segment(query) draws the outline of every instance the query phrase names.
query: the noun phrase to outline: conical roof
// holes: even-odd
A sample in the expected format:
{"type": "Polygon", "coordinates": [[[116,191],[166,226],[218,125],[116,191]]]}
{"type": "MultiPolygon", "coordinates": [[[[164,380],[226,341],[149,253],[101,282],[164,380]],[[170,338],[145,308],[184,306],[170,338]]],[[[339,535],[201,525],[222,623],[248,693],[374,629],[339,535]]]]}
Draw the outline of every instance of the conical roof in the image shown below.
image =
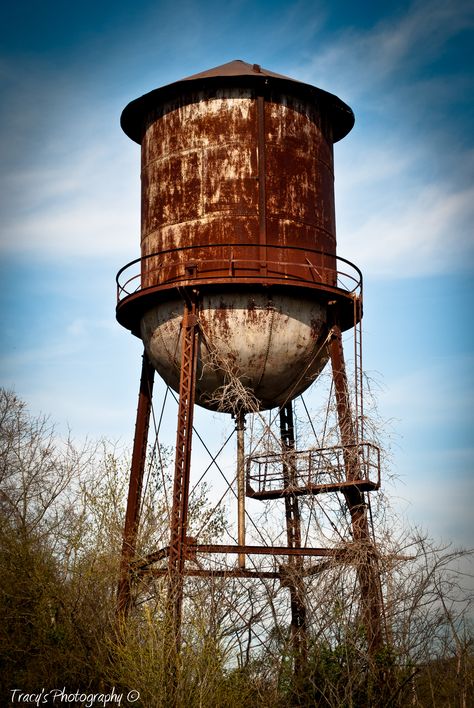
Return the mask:
{"type": "Polygon", "coordinates": [[[156,89],[136,99],[127,105],[122,113],[121,120],[122,129],[134,142],[141,143],[147,116],[152,110],[166,102],[196,91],[236,87],[260,89],[264,86],[268,89],[274,89],[280,92],[299,97],[320,105],[328,116],[332,125],[334,142],[340,140],[353,128],[354,116],[350,107],[333,94],[313,86],[263,68],[257,64],[251,64],[237,59],[156,89]]]}
{"type": "Polygon", "coordinates": [[[203,79],[211,77],[240,76],[256,76],[271,77],[288,81],[296,81],[289,77],[267,70],[257,64],[251,64],[239,59],[229,62],[218,66],[203,72],[185,78],[183,81],[203,79]]]}

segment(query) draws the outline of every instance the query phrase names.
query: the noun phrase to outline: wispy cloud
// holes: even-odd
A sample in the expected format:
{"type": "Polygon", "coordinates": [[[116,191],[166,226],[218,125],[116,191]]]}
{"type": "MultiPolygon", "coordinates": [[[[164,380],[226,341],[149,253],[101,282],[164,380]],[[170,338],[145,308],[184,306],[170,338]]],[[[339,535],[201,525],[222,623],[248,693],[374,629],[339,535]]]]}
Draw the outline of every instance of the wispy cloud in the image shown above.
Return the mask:
{"type": "Polygon", "coordinates": [[[420,0],[411,4],[406,12],[391,16],[369,28],[345,28],[320,46],[311,58],[294,69],[304,78],[337,93],[356,109],[356,129],[336,150],[336,185],[338,232],[341,254],[354,260],[368,273],[385,277],[413,277],[473,268],[474,260],[474,241],[472,235],[474,193],[471,187],[474,178],[473,149],[466,98],[474,89],[472,75],[458,63],[455,74],[451,76],[450,53],[453,49],[452,39],[474,29],[474,8],[470,3],[420,0]],[[362,116],[357,123],[358,110],[362,116]]]}
{"type": "Polygon", "coordinates": [[[432,60],[440,57],[448,42],[460,32],[474,28],[474,10],[472,4],[461,0],[419,0],[411,4],[406,12],[386,18],[371,28],[363,30],[347,27],[318,47],[311,59],[297,65],[299,74],[311,83],[324,81],[331,91],[340,91],[353,100],[365,93],[371,93],[387,86],[386,82],[392,78],[396,84],[403,84],[413,72],[419,72],[432,60]]]}
{"type": "MultiPolygon", "coordinates": [[[[427,362],[422,368],[411,366],[409,371],[394,379],[380,394],[380,402],[391,416],[398,418],[407,430],[432,429],[434,425],[445,431],[446,435],[457,434],[466,434],[466,427],[472,427],[473,387],[474,360],[472,356],[458,354],[449,356],[440,356],[427,362]],[[465,422],[461,430],[459,420],[465,422]]],[[[449,322],[442,322],[446,328],[446,337],[450,336],[449,322]]],[[[437,441],[433,441],[434,446],[437,441]]]]}
{"type": "Polygon", "coordinates": [[[455,475],[457,471],[448,463],[444,478],[432,479],[430,484],[426,482],[426,477],[420,477],[413,469],[404,487],[397,485],[398,505],[404,507],[406,515],[419,526],[423,529],[429,529],[429,534],[445,543],[450,542],[458,547],[473,548],[474,525],[472,511],[472,500],[474,489],[472,479],[467,478],[461,479],[455,475]],[[455,483],[448,484],[446,479],[456,479],[455,483]]]}
{"type": "Polygon", "coordinates": [[[33,257],[43,256],[57,258],[75,256],[102,257],[107,254],[132,256],[131,246],[138,248],[139,218],[139,150],[137,146],[135,160],[127,147],[102,138],[95,144],[90,144],[82,151],[73,151],[56,162],[48,162],[21,167],[10,177],[8,189],[15,207],[7,209],[0,248],[5,252],[28,253],[33,257]]]}
{"type": "MultiPolygon", "coordinates": [[[[474,242],[471,229],[474,222],[474,188],[470,186],[453,192],[451,185],[419,183],[413,192],[402,190],[405,198],[401,199],[401,194],[393,195],[391,200],[383,199],[373,208],[368,208],[364,219],[359,213],[359,221],[348,219],[340,222],[343,234],[344,253],[357,262],[368,275],[388,278],[400,278],[432,275],[438,273],[471,270],[474,263],[474,242]]],[[[375,195],[379,195],[379,189],[375,188],[375,195]]]]}
{"type": "MultiPolygon", "coordinates": [[[[344,28],[331,35],[323,35],[324,13],[310,11],[308,3],[300,2],[285,10],[286,22],[272,24],[268,34],[273,40],[285,32],[285,46],[295,38],[286,28],[301,25],[299,37],[305,47],[315,47],[314,52],[300,51],[298,64],[280,70],[340,94],[342,98],[359,105],[365,118],[338,150],[336,166],[339,238],[342,253],[373,273],[412,276],[453,270],[472,261],[472,191],[466,186],[473,166],[465,160],[466,140],[435,121],[425,121],[419,130],[420,115],[439,115],[440,93],[447,108],[455,103],[461,90],[469,92],[469,79],[459,76],[452,81],[426,76],[423,69],[446,52],[451,39],[474,25],[474,12],[468,3],[443,0],[418,0],[405,12],[392,16],[367,29],[344,28]],[[456,248],[445,249],[456,233],[456,248]],[[378,115],[375,127],[372,112],[378,115]]],[[[4,149],[10,167],[1,186],[5,201],[2,248],[4,253],[15,251],[53,258],[76,256],[103,257],[112,252],[127,261],[137,255],[139,223],[139,148],[122,137],[118,127],[119,103],[100,95],[100,83],[92,91],[83,74],[72,85],[62,68],[28,62],[22,67],[3,66],[3,74],[13,71],[4,110],[4,149]]],[[[232,12],[237,16],[243,5],[232,3],[232,12]]],[[[266,53],[271,57],[271,47],[264,43],[266,53]]],[[[191,2],[192,17],[198,16],[191,2]]]]}

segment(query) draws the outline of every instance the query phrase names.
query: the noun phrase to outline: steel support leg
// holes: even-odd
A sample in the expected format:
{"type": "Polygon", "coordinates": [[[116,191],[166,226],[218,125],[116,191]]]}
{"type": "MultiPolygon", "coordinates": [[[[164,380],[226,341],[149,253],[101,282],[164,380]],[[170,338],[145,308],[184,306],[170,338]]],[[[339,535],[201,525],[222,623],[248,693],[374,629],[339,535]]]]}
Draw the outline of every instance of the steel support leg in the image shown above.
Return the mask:
{"type": "MultiPolygon", "coordinates": [[[[239,411],[236,416],[237,448],[237,490],[238,512],[238,542],[239,546],[246,546],[245,514],[245,501],[246,497],[245,476],[245,453],[244,446],[245,414],[239,411]]],[[[246,558],[244,553],[238,554],[238,567],[245,570],[246,558]]]]}
{"type": "Polygon", "coordinates": [[[127,616],[131,603],[131,587],[130,564],[135,556],[143,478],[144,473],[154,379],[154,370],[145,352],[142,361],[142,368],[139,393],[131,467],[123,540],[117,601],[117,614],[123,618],[127,616]]]}
{"type": "Polygon", "coordinates": [[[168,611],[171,622],[171,627],[177,651],[179,651],[180,643],[183,591],[184,565],[186,556],[190,469],[196,375],[198,326],[195,303],[186,303],[182,322],[181,339],[181,364],[179,398],[173,502],[171,517],[171,530],[169,552],[168,611]]]}
{"type": "MultiPolygon", "coordinates": [[[[369,653],[373,654],[379,650],[383,644],[382,621],[382,601],[380,579],[374,546],[370,536],[366,504],[364,493],[353,487],[343,492],[351,518],[353,538],[360,550],[360,557],[357,567],[361,596],[362,609],[367,636],[369,653]]],[[[343,448],[347,482],[360,478],[360,474],[356,443],[355,427],[352,416],[340,326],[335,325],[332,329],[332,334],[329,346],[336,399],[337,414],[343,448]]]]}
{"type": "MultiPolygon", "coordinates": [[[[291,617],[291,633],[295,659],[295,673],[304,666],[307,658],[307,625],[306,608],[303,584],[303,558],[299,556],[288,556],[288,585],[290,593],[291,617]]],[[[291,453],[295,448],[294,424],[292,403],[288,402],[280,411],[280,432],[284,455],[283,472],[284,483],[285,487],[295,483],[296,472],[291,453]]],[[[301,519],[298,498],[294,495],[285,495],[285,506],[288,548],[301,548],[301,519]]]]}

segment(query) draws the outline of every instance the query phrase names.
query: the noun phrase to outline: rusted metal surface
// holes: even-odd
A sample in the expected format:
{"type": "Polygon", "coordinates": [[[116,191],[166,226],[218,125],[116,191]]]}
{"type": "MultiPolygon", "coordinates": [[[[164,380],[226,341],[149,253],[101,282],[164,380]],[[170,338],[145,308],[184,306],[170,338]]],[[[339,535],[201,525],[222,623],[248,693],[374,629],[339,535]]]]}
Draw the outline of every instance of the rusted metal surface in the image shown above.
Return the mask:
{"type": "Polygon", "coordinates": [[[292,294],[296,291],[310,301],[317,299],[321,304],[333,303],[331,309],[337,308],[340,327],[347,330],[362,317],[362,274],[356,266],[343,258],[312,248],[295,245],[265,244],[259,256],[266,254],[265,270],[266,276],[262,281],[261,272],[262,258],[255,258],[255,244],[242,241],[219,245],[222,258],[215,257],[215,244],[198,245],[194,244],[170,249],[164,249],[135,260],[123,267],[117,274],[117,319],[125,327],[140,337],[140,322],[144,313],[162,303],[177,296],[183,287],[219,292],[237,289],[248,292],[257,292],[270,289],[275,292],[292,294]],[[354,310],[358,316],[354,320],[354,310]]]}
{"type": "MultiPolygon", "coordinates": [[[[198,343],[198,366],[196,399],[199,404],[214,410],[226,410],[227,402],[219,396],[219,388],[233,377],[238,378],[261,408],[272,407],[293,397],[310,385],[327,361],[328,353],[323,344],[327,334],[325,309],[317,300],[311,303],[296,294],[292,297],[274,293],[245,293],[237,291],[230,293],[202,293],[196,312],[202,334],[198,343]]],[[[152,309],[143,316],[141,332],[149,357],[160,374],[173,389],[178,389],[181,349],[180,331],[182,302],[177,299],[152,309]]]]}
{"type": "MultiPolygon", "coordinates": [[[[239,554],[265,556],[288,556],[294,558],[314,557],[329,558],[330,561],[318,562],[317,566],[302,566],[302,575],[307,576],[315,574],[321,570],[332,567],[333,562],[340,562],[357,566],[360,561],[359,544],[355,542],[338,547],[316,547],[304,546],[298,547],[263,545],[198,544],[195,539],[188,539],[186,546],[188,559],[192,557],[196,561],[198,554],[215,555],[239,554]]],[[[169,576],[169,564],[156,568],[155,563],[165,560],[169,557],[170,547],[166,546],[131,564],[134,576],[140,577],[151,572],[169,576]]],[[[214,573],[216,569],[208,568],[199,568],[198,576],[214,573]]],[[[240,569],[247,573],[247,569],[227,568],[222,573],[234,573],[238,578],[240,569]]],[[[193,575],[196,568],[192,566],[185,566],[182,575],[193,575]]],[[[288,565],[282,564],[278,573],[288,577],[288,565]]],[[[392,557],[401,560],[406,560],[408,556],[392,557]]],[[[265,571],[257,571],[248,571],[258,573],[265,571]]]]}
{"type": "Polygon", "coordinates": [[[181,357],[178,418],[177,429],[173,500],[171,516],[170,541],[168,560],[169,573],[168,594],[168,609],[171,617],[177,648],[180,643],[180,632],[183,596],[183,573],[188,541],[186,536],[189,499],[189,488],[195,388],[198,330],[195,303],[186,302],[181,327],[181,357]]]}
{"type": "MultiPolygon", "coordinates": [[[[236,417],[237,447],[237,472],[236,476],[237,480],[238,524],[238,544],[242,546],[245,545],[246,539],[245,510],[246,485],[245,464],[245,438],[244,434],[245,428],[245,414],[240,410],[236,417]]],[[[244,554],[239,554],[238,561],[239,568],[244,569],[246,561],[244,554]]]]}
{"type": "MultiPolygon", "coordinates": [[[[289,367],[300,370],[325,332],[325,311],[332,294],[338,308],[347,314],[358,287],[357,278],[348,289],[341,284],[336,253],[332,144],[351,129],[354,116],[348,107],[332,95],[252,65],[236,61],[153,92],[129,105],[122,115],[122,125],[126,133],[142,144],[142,209],[140,281],[134,289],[134,275],[119,284],[118,320],[145,339],[147,349],[160,374],[176,389],[176,365],[166,366],[149,344],[152,337],[162,338],[162,332],[150,332],[150,320],[165,322],[181,288],[198,286],[204,297],[215,291],[221,295],[227,283],[219,316],[229,330],[238,329],[243,317],[238,311],[235,321],[231,302],[237,292],[245,292],[249,303],[271,284],[270,302],[275,296],[293,298],[292,288],[298,288],[304,330],[297,340],[306,339],[306,321],[320,322],[312,328],[312,342],[301,347],[299,362],[289,355],[289,367]],[[315,302],[321,312],[314,318],[315,302]]],[[[256,364],[247,359],[236,371],[253,389],[261,362],[256,360],[268,349],[249,313],[246,323],[256,364]]],[[[283,404],[287,399],[262,379],[262,391],[254,392],[264,408],[283,404]]],[[[199,379],[206,395],[220,385],[211,367],[203,366],[199,379]]],[[[291,398],[299,394],[317,375],[322,365],[318,361],[299,390],[293,390],[291,398]]],[[[350,326],[352,313],[339,319],[350,326]]],[[[222,359],[229,355],[225,348],[215,354],[222,359]]],[[[269,310],[267,330],[272,327],[273,313],[269,310]]],[[[224,338],[213,338],[217,351],[224,338]]],[[[207,405],[198,391],[197,402],[207,405]]]]}
{"type": "Polygon", "coordinates": [[[141,499],[151,407],[154,378],[154,370],[145,352],[142,361],[142,366],[132,458],[123,540],[117,605],[119,616],[125,616],[130,609],[131,595],[130,577],[131,565],[135,555],[140,505],[141,499]]]}
{"type": "MultiPolygon", "coordinates": [[[[289,589],[290,595],[291,623],[291,634],[294,654],[295,674],[303,667],[307,657],[307,615],[303,577],[303,557],[289,555],[286,570],[286,584],[289,589]]],[[[295,439],[293,408],[291,400],[280,411],[280,431],[283,454],[284,452],[282,471],[285,487],[294,486],[296,472],[294,459],[295,439]]],[[[293,494],[289,494],[284,497],[288,547],[294,549],[301,549],[301,519],[298,498],[293,494]]]]}
{"type": "MultiPolygon", "coordinates": [[[[211,97],[202,91],[192,103],[161,106],[158,116],[150,118],[142,142],[142,257],[166,249],[213,245],[206,255],[209,262],[222,260],[222,247],[231,242],[245,242],[254,246],[247,246],[247,257],[261,262],[261,276],[266,268],[265,243],[313,248],[334,256],[336,244],[335,232],[332,142],[324,129],[321,109],[290,95],[281,97],[257,96],[250,90],[229,89],[211,97]]],[[[172,264],[158,271],[152,260],[144,262],[144,286],[152,285],[158,273],[167,279],[176,277],[178,264],[172,264]]],[[[289,277],[304,263],[302,251],[292,251],[277,254],[285,261],[284,269],[289,277]]],[[[210,280],[227,274],[216,269],[210,280]]],[[[197,260],[203,258],[199,250],[194,255],[197,260]]],[[[331,283],[329,269],[325,274],[331,283]]]]}
{"type": "Polygon", "coordinates": [[[118,317],[121,324],[131,330],[131,324],[124,315],[125,307],[133,296],[143,298],[153,294],[156,302],[158,294],[184,287],[192,287],[218,285],[251,286],[262,285],[276,287],[283,286],[299,289],[304,292],[308,289],[320,291],[323,299],[335,300],[340,310],[346,305],[347,310],[344,330],[350,328],[361,316],[362,274],[355,264],[341,257],[314,248],[288,244],[267,244],[265,249],[267,274],[264,280],[259,276],[260,259],[252,258],[249,254],[256,244],[249,242],[229,242],[221,245],[222,258],[212,258],[216,244],[211,243],[203,245],[192,244],[169,249],[162,249],[132,261],[121,268],[117,275],[117,291],[118,317]],[[354,320],[354,300],[357,305],[357,320],[354,320]],[[336,282],[330,285],[335,271],[336,282]],[[298,261],[298,267],[288,267],[298,261]]]}
{"type": "Polygon", "coordinates": [[[267,217],[266,213],[267,197],[266,162],[266,142],[265,119],[265,100],[264,95],[257,95],[257,151],[258,173],[258,205],[259,227],[259,244],[260,272],[263,277],[267,274],[267,251],[266,247],[267,241],[267,217]]]}
{"type": "Polygon", "coordinates": [[[282,465],[285,461],[285,453],[254,454],[247,457],[247,496],[263,500],[293,495],[297,496],[335,491],[354,486],[361,491],[372,491],[380,488],[380,449],[372,443],[363,442],[348,446],[335,446],[292,452],[291,457],[293,472],[291,482],[282,472],[282,465]],[[346,455],[351,448],[357,459],[358,479],[347,480],[346,455]]]}
{"type": "MultiPolygon", "coordinates": [[[[288,489],[295,486],[296,479],[295,456],[294,458],[295,448],[294,425],[292,403],[288,402],[280,411],[280,430],[283,454],[282,455],[282,473],[284,488],[288,489]]],[[[285,497],[285,504],[287,531],[288,546],[292,548],[301,548],[301,521],[298,500],[290,494],[285,497]]]]}
{"type": "MultiPolygon", "coordinates": [[[[185,568],[183,572],[184,577],[213,578],[247,578],[270,579],[282,579],[282,573],[278,571],[254,571],[246,569],[236,568],[225,570],[203,569],[191,567],[192,568],[185,568]]],[[[169,570],[164,568],[151,568],[146,570],[143,574],[148,576],[157,577],[167,577],[169,570]]]]}
{"type": "MultiPolygon", "coordinates": [[[[161,115],[148,126],[142,142],[142,256],[162,250],[196,244],[204,246],[210,243],[216,244],[206,257],[211,261],[221,258],[220,245],[232,241],[253,243],[253,257],[258,259],[259,227],[259,200],[256,102],[249,91],[231,90],[221,97],[209,99],[205,92],[199,93],[199,100],[185,105],[162,107],[161,115]]],[[[170,265],[166,277],[173,277],[177,265],[170,265]]],[[[144,272],[145,285],[152,284],[144,272]]],[[[203,257],[198,249],[195,258],[203,257]]],[[[153,269],[153,260],[148,265],[153,269]]]]}
{"type": "Polygon", "coordinates": [[[213,544],[194,544],[193,549],[198,553],[207,553],[216,554],[221,553],[225,554],[238,553],[244,553],[248,555],[263,555],[274,556],[278,555],[305,556],[337,556],[343,553],[340,549],[304,547],[300,548],[290,548],[287,546],[276,546],[270,545],[266,546],[248,545],[241,546],[239,545],[213,544]]]}
{"type": "MultiPolygon", "coordinates": [[[[359,323],[362,316],[362,277],[358,269],[336,255],[334,203],[333,144],[353,128],[353,111],[332,94],[238,60],[156,90],[130,103],[122,114],[122,129],[142,147],[142,202],[141,257],[118,273],[117,320],[143,339],[149,361],[171,387],[180,391],[170,546],[134,560],[134,540],[141,489],[140,467],[133,473],[122,560],[121,607],[130,602],[130,574],[168,576],[168,608],[174,627],[175,649],[179,650],[184,581],[185,576],[279,578],[290,590],[293,633],[297,655],[304,661],[306,617],[303,581],[305,556],[331,559],[307,570],[310,575],[334,561],[356,565],[370,650],[375,652],[382,643],[380,582],[375,551],[369,532],[365,491],[377,487],[361,455],[358,418],[362,418],[361,379],[357,379],[357,421],[353,421],[340,332],[359,323]],[[245,535],[243,422],[238,431],[238,544],[204,544],[187,536],[187,524],[193,411],[194,401],[211,409],[244,413],[248,410],[283,407],[280,421],[283,453],[278,460],[280,480],[258,477],[256,490],[248,471],[247,496],[284,499],[288,542],[286,546],[247,545],[245,535]],[[316,379],[329,357],[331,361],[341,442],[336,454],[338,479],[320,480],[313,469],[302,481],[301,456],[295,451],[291,401],[316,379]],[[315,548],[302,546],[298,495],[342,491],[351,515],[354,548],[315,548]],[[280,570],[250,571],[244,567],[246,556],[286,557],[280,570]],[[206,554],[238,554],[237,568],[216,570],[199,565],[206,554]],[[223,385],[234,379],[245,387],[252,401],[224,401],[219,393],[223,385]]],[[[137,427],[136,446],[144,456],[147,435],[137,427]]],[[[327,464],[323,449],[307,460],[327,464]]],[[[361,346],[356,346],[356,360],[361,357],[361,346]]]]}
{"type": "MultiPolygon", "coordinates": [[[[238,554],[253,555],[276,556],[282,555],[295,556],[318,556],[336,558],[347,558],[350,554],[348,548],[293,547],[284,546],[264,545],[198,544],[195,540],[187,539],[186,546],[188,555],[195,557],[197,553],[212,554],[238,554]]],[[[134,573],[139,574],[144,571],[156,562],[164,560],[168,558],[170,554],[170,547],[166,546],[138,560],[131,565],[134,573]]],[[[169,573],[169,566],[167,563],[166,569],[169,573]]]]}
{"type": "MultiPolygon", "coordinates": [[[[353,538],[355,543],[359,545],[360,553],[357,570],[361,591],[361,601],[370,654],[377,652],[383,644],[382,609],[382,596],[379,571],[377,565],[377,555],[370,535],[367,513],[367,505],[363,491],[352,485],[342,489],[351,517],[353,538]]],[[[330,344],[330,352],[337,408],[338,421],[345,460],[347,481],[352,483],[360,477],[360,462],[357,452],[356,430],[352,416],[342,340],[342,333],[336,322],[332,329],[330,344]]]]}
{"type": "Polygon", "coordinates": [[[238,59],[228,63],[186,78],[169,85],[156,89],[133,101],[124,109],[121,119],[121,125],[124,131],[130,138],[138,143],[142,142],[145,129],[151,117],[159,114],[159,107],[167,103],[178,104],[188,100],[192,100],[201,90],[212,96],[219,96],[222,89],[234,88],[251,90],[256,96],[265,88],[269,94],[282,95],[291,94],[311,104],[320,106],[324,114],[333,142],[340,140],[353,128],[354,116],[350,107],[334,95],[318,88],[268,70],[256,64],[251,65],[238,59]]]}

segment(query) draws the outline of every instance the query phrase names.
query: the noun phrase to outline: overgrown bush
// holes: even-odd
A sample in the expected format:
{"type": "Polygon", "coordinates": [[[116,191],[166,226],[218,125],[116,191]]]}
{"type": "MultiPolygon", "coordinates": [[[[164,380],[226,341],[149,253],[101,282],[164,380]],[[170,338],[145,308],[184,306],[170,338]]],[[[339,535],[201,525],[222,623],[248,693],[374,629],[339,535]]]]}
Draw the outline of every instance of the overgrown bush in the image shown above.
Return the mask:
{"type": "MultiPolygon", "coordinates": [[[[164,609],[167,578],[147,579],[137,588],[134,607],[126,623],[118,624],[115,613],[116,592],[128,467],[128,459],[108,443],[77,445],[58,439],[47,418],[30,416],[24,404],[11,392],[0,390],[0,684],[2,705],[9,705],[13,688],[29,692],[64,686],[70,691],[138,690],[142,708],[195,707],[205,708],[318,706],[346,708],[424,706],[466,708],[473,703],[473,654],[469,620],[471,611],[469,587],[463,587],[468,553],[433,547],[420,534],[405,532],[396,536],[389,521],[378,534],[388,643],[375,657],[367,653],[364,632],[354,599],[355,569],[336,562],[304,580],[309,617],[305,659],[292,653],[287,595],[277,581],[262,582],[254,578],[188,579],[183,624],[182,650],[177,656],[164,609]]],[[[167,512],[161,480],[170,475],[163,467],[145,498],[139,542],[139,554],[168,543],[167,512]]],[[[208,520],[210,509],[205,491],[191,503],[197,529],[208,520]]],[[[209,541],[220,533],[225,519],[221,513],[206,526],[209,541]]],[[[160,462],[166,467],[169,460],[164,450],[160,462]]]]}

